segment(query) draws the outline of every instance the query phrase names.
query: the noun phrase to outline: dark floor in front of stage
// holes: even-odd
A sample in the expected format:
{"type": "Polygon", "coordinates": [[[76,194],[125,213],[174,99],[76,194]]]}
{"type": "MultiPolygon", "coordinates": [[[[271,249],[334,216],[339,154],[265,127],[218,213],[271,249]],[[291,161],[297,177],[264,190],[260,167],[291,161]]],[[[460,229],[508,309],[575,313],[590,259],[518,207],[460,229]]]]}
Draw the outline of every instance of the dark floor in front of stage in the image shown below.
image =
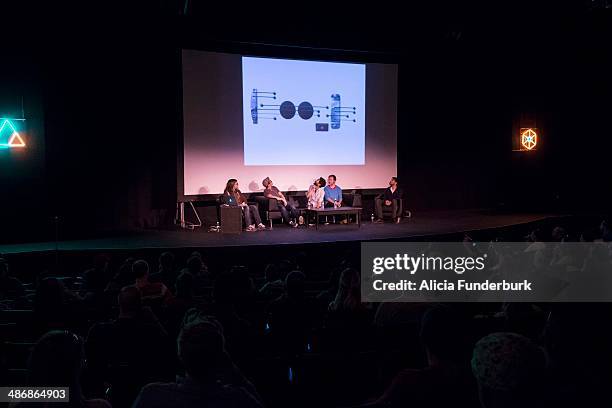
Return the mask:
{"type": "MultiPolygon", "coordinates": [[[[503,227],[533,222],[555,216],[550,214],[520,213],[506,213],[498,214],[483,210],[465,210],[463,211],[440,211],[414,214],[412,218],[403,220],[400,224],[387,223],[383,224],[373,224],[368,220],[364,220],[360,229],[355,224],[345,225],[321,225],[317,231],[314,227],[302,227],[295,229],[279,224],[272,230],[249,233],[231,234],[208,232],[203,228],[192,231],[188,230],[156,231],[149,230],[122,236],[82,240],[60,241],[56,248],[62,251],[103,250],[149,248],[219,247],[230,246],[299,244],[344,241],[361,241],[408,238],[421,238],[425,240],[428,236],[432,236],[503,227]]],[[[14,253],[52,251],[56,249],[54,241],[37,243],[6,245],[0,245],[0,253],[14,253]]]]}

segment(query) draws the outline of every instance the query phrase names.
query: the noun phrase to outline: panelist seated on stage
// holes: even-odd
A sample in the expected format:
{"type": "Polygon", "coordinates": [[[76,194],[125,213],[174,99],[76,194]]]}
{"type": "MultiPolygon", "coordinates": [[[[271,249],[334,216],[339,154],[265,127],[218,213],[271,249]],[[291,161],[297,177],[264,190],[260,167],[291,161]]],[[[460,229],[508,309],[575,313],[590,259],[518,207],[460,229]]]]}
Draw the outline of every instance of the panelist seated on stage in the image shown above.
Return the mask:
{"type": "Polygon", "coordinates": [[[307,193],[308,205],[308,209],[318,209],[323,208],[325,192],[324,189],[326,182],[324,178],[320,177],[321,178],[316,179],[310,187],[307,193]]]}
{"type": "MultiPolygon", "coordinates": [[[[324,189],[324,203],[325,207],[329,207],[338,208],[343,206],[343,196],[342,189],[336,183],[337,179],[335,175],[331,174],[328,178],[327,184],[324,189]]],[[[339,222],[342,224],[348,223],[348,219],[345,217],[339,222]]]]}
{"type": "Polygon", "coordinates": [[[261,221],[260,215],[257,206],[248,204],[246,199],[239,189],[239,182],[235,179],[229,179],[226,185],[222,198],[222,204],[232,206],[240,206],[242,209],[243,218],[246,225],[246,231],[250,232],[258,230],[265,230],[265,226],[261,221]]]}
{"type": "Polygon", "coordinates": [[[297,221],[299,213],[295,206],[289,202],[284,195],[277,187],[273,185],[273,181],[267,176],[262,182],[264,188],[264,196],[267,198],[276,199],[278,207],[282,215],[283,220],[289,225],[293,227],[297,227],[298,225],[297,221]]]}
{"type": "Polygon", "coordinates": [[[333,207],[337,208],[342,206],[343,195],[342,194],[342,190],[336,183],[336,176],[332,174],[328,176],[327,184],[324,188],[324,197],[325,207],[333,207]]]}
{"type": "Polygon", "coordinates": [[[402,191],[399,187],[397,177],[392,177],[389,182],[389,186],[382,195],[375,199],[376,213],[377,218],[375,222],[379,223],[383,223],[383,215],[384,209],[391,210],[392,219],[397,223],[400,223],[402,211],[402,191]]]}

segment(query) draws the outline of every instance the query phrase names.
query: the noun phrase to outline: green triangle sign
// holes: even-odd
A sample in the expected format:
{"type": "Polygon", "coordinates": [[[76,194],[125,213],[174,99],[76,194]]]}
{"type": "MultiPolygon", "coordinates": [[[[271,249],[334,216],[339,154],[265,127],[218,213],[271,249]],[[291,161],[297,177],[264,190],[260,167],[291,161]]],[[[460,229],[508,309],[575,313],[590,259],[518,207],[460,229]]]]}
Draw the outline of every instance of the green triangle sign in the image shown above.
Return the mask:
{"type": "Polygon", "coordinates": [[[10,119],[1,119],[0,130],[0,147],[26,147],[25,143],[23,139],[16,129],[10,119]]]}

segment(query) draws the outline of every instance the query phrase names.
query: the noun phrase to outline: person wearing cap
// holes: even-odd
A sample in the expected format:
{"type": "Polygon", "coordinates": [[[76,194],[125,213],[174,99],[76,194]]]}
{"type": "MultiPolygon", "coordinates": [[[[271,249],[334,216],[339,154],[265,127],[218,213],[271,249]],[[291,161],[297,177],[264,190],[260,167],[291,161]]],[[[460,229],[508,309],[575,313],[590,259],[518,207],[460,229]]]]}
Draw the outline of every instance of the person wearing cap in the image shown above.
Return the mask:
{"type": "Polygon", "coordinates": [[[295,220],[299,217],[299,213],[295,206],[289,203],[284,195],[277,187],[273,185],[273,181],[267,176],[262,182],[264,189],[264,196],[268,198],[272,198],[277,200],[277,204],[280,211],[282,215],[284,222],[293,227],[299,226],[295,220]]]}

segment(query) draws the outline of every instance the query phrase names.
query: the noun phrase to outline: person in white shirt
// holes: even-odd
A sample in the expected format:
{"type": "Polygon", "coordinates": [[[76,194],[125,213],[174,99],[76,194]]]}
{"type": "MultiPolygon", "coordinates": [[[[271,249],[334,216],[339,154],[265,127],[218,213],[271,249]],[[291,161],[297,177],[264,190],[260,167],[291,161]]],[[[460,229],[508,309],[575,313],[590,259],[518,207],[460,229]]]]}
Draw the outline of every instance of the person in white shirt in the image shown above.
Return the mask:
{"type": "Polygon", "coordinates": [[[313,184],[309,188],[307,193],[308,203],[308,209],[316,209],[323,208],[324,196],[325,193],[323,187],[325,187],[326,183],[325,179],[321,177],[315,180],[313,184]]]}

